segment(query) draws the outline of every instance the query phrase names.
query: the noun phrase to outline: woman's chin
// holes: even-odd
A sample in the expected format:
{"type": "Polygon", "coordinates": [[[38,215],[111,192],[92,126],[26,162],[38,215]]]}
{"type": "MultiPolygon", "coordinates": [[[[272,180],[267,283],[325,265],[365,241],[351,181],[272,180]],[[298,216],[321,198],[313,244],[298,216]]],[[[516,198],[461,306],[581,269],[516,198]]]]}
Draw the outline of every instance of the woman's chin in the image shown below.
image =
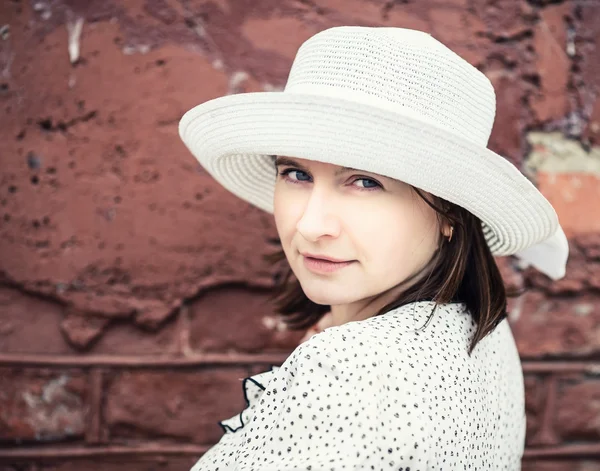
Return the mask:
{"type": "Polygon", "coordinates": [[[304,293],[308,299],[317,304],[322,305],[338,305],[349,304],[358,300],[356,296],[348,296],[348,292],[335,292],[335,290],[324,288],[308,287],[302,286],[304,293]]]}

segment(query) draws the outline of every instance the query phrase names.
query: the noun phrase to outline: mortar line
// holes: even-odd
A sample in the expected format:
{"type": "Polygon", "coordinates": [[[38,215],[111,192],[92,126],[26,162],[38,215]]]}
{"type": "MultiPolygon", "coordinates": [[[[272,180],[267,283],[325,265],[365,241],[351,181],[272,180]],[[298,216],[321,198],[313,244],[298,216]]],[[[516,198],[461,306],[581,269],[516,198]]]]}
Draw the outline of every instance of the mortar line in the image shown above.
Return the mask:
{"type": "MultiPolygon", "coordinates": [[[[180,367],[199,366],[215,364],[242,364],[246,365],[261,364],[282,364],[289,356],[291,352],[261,353],[202,353],[188,356],[172,355],[137,356],[129,355],[84,355],[80,356],[70,355],[16,354],[0,353],[0,366],[17,366],[86,367],[102,366],[115,367],[180,367]]],[[[553,361],[536,361],[522,360],[523,371],[527,374],[548,373],[560,374],[565,373],[580,373],[600,376],[600,360],[590,360],[568,361],[561,360],[553,361]]]]}
{"type": "Polygon", "coordinates": [[[273,364],[283,363],[290,353],[247,354],[243,353],[205,353],[187,356],[160,355],[152,356],[95,355],[85,355],[81,356],[65,355],[17,354],[8,354],[0,353],[0,366],[35,366],[58,367],[80,367],[87,368],[96,366],[119,367],[181,367],[198,366],[214,364],[245,364],[250,365],[258,363],[273,364]]]}
{"type": "MultiPolygon", "coordinates": [[[[104,458],[108,456],[133,457],[141,457],[168,455],[185,456],[200,456],[214,445],[171,444],[149,443],[142,446],[123,446],[119,445],[107,446],[99,446],[86,448],[82,447],[59,447],[47,445],[38,447],[27,447],[20,448],[16,447],[9,449],[0,449],[0,462],[8,459],[13,460],[22,460],[74,458],[104,458]]],[[[600,444],[582,444],[540,448],[526,448],[523,458],[524,461],[542,458],[571,458],[600,456],[600,444]]]]}

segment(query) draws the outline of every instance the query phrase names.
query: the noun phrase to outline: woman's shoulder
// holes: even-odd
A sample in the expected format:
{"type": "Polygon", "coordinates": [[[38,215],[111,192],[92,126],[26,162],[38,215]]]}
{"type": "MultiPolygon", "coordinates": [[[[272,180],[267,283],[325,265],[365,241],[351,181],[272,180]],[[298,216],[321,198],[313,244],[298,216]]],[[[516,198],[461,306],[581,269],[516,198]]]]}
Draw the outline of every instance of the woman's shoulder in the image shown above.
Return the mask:
{"type": "Polygon", "coordinates": [[[466,309],[465,303],[437,304],[427,301],[420,301],[402,305],[383,314],[359,321],[351,321],[339,326],[328,327],[308,340],[313,340],[313,345],[322,348],[333,348],[342,343],[351,341],[354,348],[368,344],[371,348],[374,344],[385,343],[392,338],[397,340],[398,336],[409,337],[422,335],[424,324],[443,320],[445,327],[452,323],[462,326],[467,325],[474,325],[473,319],[466,309]]]}
{"type": "MultiPolygon", "coordinates": [[[[374,366],[393,351],[395,356],[401,355],[411,346],[423,341],[424,336],[419,329],[426,321],[433,303],[419,302],[402,306],[382,315],[358,321],[351,321],[338,326],[329,327],[311,337],[306,341],[299,345],[288,359],[292,363],[308,359],[320,358],[333,365],[337,365],[338,371],[364,365],[366,360],[370,366],[374,366]]],[[[457,309],[450,306],[439,305],[436,310],[437,314],[443,316],[451,312],[459,313],[457,309]]]]}
{"type": "MultiPolygon", "coordinates": [[[[426,359],[447,358],[449,354],[457,360],[469,362],[468,350],[477,325],[465,304],[461,303],[443,304],[436,305],[431,302],[418,302],[401,306],[384,314],[359,321],[348,322],[342,325],[327,328],[312,337],[301,345],[301,351],[335,358],[349,365],[365,363],[356,361],[361,358],[373,359],[368,364],[392,361],[396,364],[421,362],[426,359]]],[[[478,344],[478,351],[483,354],[494,347],[503,348],[513,341],[509,326],[499,324],[492,336],[478,344]]]]}

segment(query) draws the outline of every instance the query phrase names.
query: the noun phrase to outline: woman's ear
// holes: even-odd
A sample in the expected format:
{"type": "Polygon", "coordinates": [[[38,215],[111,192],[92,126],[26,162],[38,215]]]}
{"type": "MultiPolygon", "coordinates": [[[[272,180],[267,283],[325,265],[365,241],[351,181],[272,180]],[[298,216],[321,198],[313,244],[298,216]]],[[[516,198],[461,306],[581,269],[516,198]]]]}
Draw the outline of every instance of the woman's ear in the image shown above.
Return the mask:
{"type": "Polygon", "coordinates": [[[443,237],[449,241],[447,242],[451,241],[452,237],[453,237],[454,227],[449,223],[445,223],[442,231],[443,237]]]}
{"type": "Polygon", "coordinates": [[[441,231],[444,238],[448,239],[450,238],[451,239],[453,234],[454,228],[449,221],[444,221],[442,224],[442,231],[441,231]]]}

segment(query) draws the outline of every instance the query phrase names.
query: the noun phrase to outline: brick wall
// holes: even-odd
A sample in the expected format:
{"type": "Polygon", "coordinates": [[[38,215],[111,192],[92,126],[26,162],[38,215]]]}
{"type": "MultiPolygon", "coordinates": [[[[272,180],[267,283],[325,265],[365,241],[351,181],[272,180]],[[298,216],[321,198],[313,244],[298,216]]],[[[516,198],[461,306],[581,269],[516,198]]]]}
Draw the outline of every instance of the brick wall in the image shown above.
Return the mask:
{"type": "Polygon", "coordinates": [[[216,420],[231,417],[244,406],[240,379],[282,362],[297,344],[302,334],[283,331],[270,309],[268,297],[276,273],[263,260],[275,232],[270,217],[228,195],[196,164],[177,137],[177,122],[182,113],[199,102],[228,93],[281,89],[295,52],[303,40],[326,27],[343,24],[404,26],[428,30],[486,73],[497,89],[498,113],[489,147],[509,158],[533,179],[556,207],[572,247],[567,278],[554,284],[533,271],[519,271],[500,259],[507,282],[530,290],[511,304],[511,322],[523,359],[527,388],[528,430],[524,470],[600,470],[600,59],[600,2],[525,0],[382,1],[378,0],[141,0],[123,1],[0,1],[0,424],[0,470],[178,470],[187,469],[222,434],[216,420]]]}

